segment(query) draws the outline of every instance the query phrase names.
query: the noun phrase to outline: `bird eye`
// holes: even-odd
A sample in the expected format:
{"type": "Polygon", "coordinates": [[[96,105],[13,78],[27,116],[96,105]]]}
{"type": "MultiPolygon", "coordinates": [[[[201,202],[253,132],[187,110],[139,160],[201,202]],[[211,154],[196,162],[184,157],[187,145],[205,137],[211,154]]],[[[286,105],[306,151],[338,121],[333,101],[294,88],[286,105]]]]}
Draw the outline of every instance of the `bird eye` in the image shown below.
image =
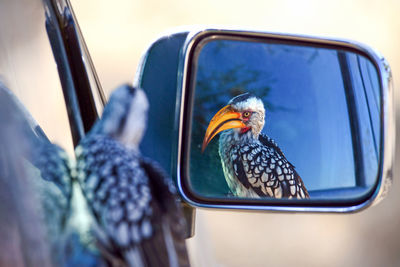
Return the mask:
{"type": "Polygon", "coordinates": [[[243,117],[248,118],[251,114],[252,113],[248,111],[244,111],[246,112],[243,112],[242,116],[243,114],[243,117]]]}

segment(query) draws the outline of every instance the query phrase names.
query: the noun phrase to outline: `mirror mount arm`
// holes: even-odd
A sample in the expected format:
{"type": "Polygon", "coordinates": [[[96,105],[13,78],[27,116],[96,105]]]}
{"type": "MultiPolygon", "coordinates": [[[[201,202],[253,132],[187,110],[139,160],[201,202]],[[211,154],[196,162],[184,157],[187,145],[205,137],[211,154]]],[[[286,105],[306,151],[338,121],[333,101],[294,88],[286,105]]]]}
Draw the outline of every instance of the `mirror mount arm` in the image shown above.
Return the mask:
{"type": "Polygon", "coordinates": [[[182,202],[182,208],[187,225],[187,228],[185,234],[185,238],[187,239],[193,237],[195,233],[195,225],[196,213],[196,209],[185,202],[182,202]]]}

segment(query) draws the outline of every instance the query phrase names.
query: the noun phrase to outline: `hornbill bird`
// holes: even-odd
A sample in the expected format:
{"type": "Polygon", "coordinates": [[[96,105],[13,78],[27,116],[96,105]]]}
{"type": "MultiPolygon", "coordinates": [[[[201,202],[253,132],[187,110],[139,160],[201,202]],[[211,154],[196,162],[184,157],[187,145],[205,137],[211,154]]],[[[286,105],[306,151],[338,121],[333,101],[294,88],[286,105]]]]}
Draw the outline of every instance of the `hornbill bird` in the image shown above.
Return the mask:
{"type": "Polygon", "coordinates": [[[225,178],[230,189],[235,196],[255,198],[261,197],[284,198],[299,198],[297,199],[309,198],[309,195],[301,178],[296,171],[294,166],[288,161],[279,147],[272,139],[261,133],[265,122],[265,110],[262,100],[254,95],[249,93],[244,93],[233,98],[229,101],[228,105],[219,110],[211,120],[205,134],[202,146],[202,153],[208,144],[218,133],[222,132],[219,139],[219,153],[225,178]]]}
{"type": "Polygon", "coordinates": [[[76,150],[78,179],[89,206],[95,216],[96,224],[95,230],[99,247],[101,251],[112,265],[133,266],[190,266],[185,241],[185,231],[186,223],[172,181],[155,162],[142,156],[139,150],[139,145],[145,130],[147,119],[148,101],[143,90],[124,85],[114,91],[105,107],[101,118],[96,122],[91,130],[81,141],[76,150]]]}

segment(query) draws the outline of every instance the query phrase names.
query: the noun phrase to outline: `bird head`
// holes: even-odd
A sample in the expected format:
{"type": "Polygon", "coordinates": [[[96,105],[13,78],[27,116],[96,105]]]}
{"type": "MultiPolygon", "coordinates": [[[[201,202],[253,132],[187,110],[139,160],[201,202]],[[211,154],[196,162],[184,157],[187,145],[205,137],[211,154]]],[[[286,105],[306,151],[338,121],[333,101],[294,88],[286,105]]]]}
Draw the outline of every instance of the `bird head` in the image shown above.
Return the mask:
{"type": "Polygon", "coordinates": [[[91,133],[107,135],[115,139],[130,148],[137,148],[139,145],[145,131],[147,119],[147,113],[149,105],[147,98],[143,90],[139,88],[135,88],[128,85],[123,85],[115,90],[111,95],[107,104],[104,109],[101,119],[95,124],[91,133]]]}
{"type": "Polygon", "coordinates": [[[260,133],[263,128],[265,119],[265,109],[262,100],[254,95],[249,93],[245,93],[232,98],[227,105],[218,111],[211,120],[206,131],[202,146],[202,152],[211,140],[219,133],[225,130],[233,129],[240,135],[250,132],[254,138],[258,138],[260,133]]]}

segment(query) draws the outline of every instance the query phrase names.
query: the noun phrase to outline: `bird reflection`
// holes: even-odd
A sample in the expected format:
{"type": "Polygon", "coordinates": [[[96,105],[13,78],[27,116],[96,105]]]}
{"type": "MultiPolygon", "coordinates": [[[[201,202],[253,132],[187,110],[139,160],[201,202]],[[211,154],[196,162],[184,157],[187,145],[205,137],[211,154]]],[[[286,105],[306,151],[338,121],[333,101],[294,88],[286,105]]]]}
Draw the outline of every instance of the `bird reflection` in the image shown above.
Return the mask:
{"type": "Polygon", "coordinates": [[[247,93],[235,97],[230,100],[227,106],[218,111],[211,120],[205,134],[202,146],[203,153],[208,144],[218,133],[222,132],[219,139],[219,153],[225,178],[230,189],[235,196],[240,197],[256,198],[263,197],[298,199],[310,198],[307,190],[301,178],[296,171],[293,165],[288,161],[283,153],[276,143],[269,137],[261,133],[265,122],[265,110],[262,100],[253,94],[247,93]]]}

